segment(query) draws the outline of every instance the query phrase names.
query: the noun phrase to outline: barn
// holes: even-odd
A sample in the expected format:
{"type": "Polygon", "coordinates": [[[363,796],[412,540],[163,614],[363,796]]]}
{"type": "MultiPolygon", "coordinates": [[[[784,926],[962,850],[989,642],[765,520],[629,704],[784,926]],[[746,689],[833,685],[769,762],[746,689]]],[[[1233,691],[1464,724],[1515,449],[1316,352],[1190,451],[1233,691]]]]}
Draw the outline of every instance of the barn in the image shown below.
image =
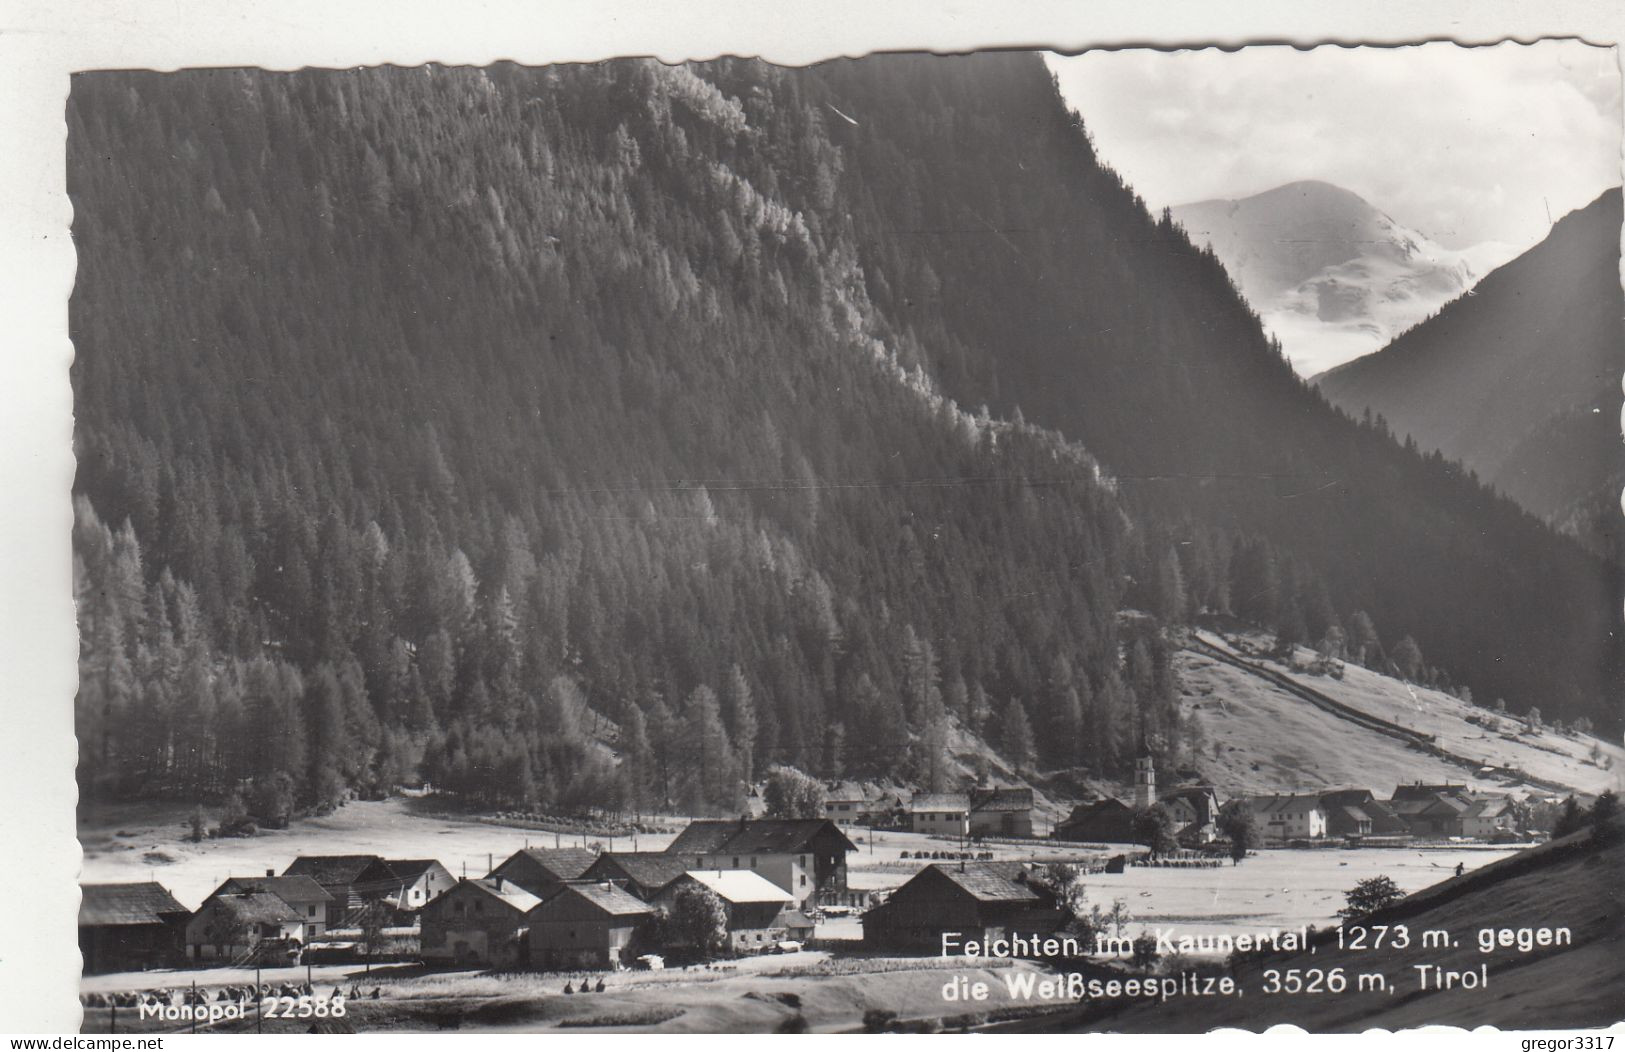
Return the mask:
{"type": "Polygon", "coordinates": [[[182,957],[184,928],[190,912],[157,882],[84,884],[78,916],[78,939],[85,973],[131,970],[172,965],[182,957]]]}
{"type": "Polygon", "coordinates": [[[527,915],[540,903],[540,899],[515,883],[499,876],[477,879],[463,879],[420,909],[420,953],[424,962],[467,965],[513,965],[528,960],[524,941],[528,925],[527,915]]]}
{"type": "Polygon", "coordinates": [[[516,852],[494,868],[488,876],[501,879],[517,885],[539,898],[547,898],[566,882],[582,878],[586,871],[598,858],[598,853],[584,848],[552,848],[526,847],[516,852]]]}
{"type": "Polygon", "coordinates": [[[984,941],[1015,935],[1052,935],[1065,918],[1048,889],[1030,884],[1028,871],[1020,863],[968,862],[930,864],[891,894],[887,901],[867,911],[862,917],[864,946],[871,949],[941,952],[944,933],[957,933],[962,940],[984,941]]]}
{"type": "Polygon", "coordinates": [[[630,963],[637,949],[637,935],[653,915],[652,907],[611,882],[569,882],[528,914],[530,965],[547,970],[587,969],[602,970],[630,963]]]}

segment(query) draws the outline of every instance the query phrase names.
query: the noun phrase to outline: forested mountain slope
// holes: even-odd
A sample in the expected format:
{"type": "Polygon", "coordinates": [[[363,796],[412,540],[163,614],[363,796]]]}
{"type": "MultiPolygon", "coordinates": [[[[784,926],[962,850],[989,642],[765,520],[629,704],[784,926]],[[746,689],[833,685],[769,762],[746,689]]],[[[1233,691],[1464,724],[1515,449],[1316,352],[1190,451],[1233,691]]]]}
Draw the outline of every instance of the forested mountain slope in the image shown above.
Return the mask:
{"type": "Polygon", "coordinates": [[[475,799],[731,808],[741,775],[784,760],[824,773],[888,773],[933,782],[952,720],[991,737],[1016,764],[1117,773],[1141,726],[1172,749],[1186,748],[1162,634],[1117,624],[1124,603],[1176,621],[1200,604],[1314,635],[1368,610],[1386,645],[1412,633],[1432,663],[1481,693],[1604,721],[1606,615],[1586,601],[1591,562],[1504,502],[1332,412],[1291,376],[1213,260],[1150,216],[1093,153],[1033,55],[959,59],[880,58],[791,71],[740,60],[677,68],[639,60],[583,67],[80,75],[69,103],[70,178],[81,270],[71,307],[77,423],[76,550],[84,647],[78,714],[83,781],[91,791],[216,795],[247,775],[308,805],[421,774],[475,799]],[[597,714],[611,719],[618,766],[588,741],[597,714]]]}
{"type": "Polygon", "coordinates": [[[1543,242],[1486,277],[1469,296],[1456,300],[1376,354],[1323,374],[1316,382],[1329,399],[1352,412],[1380,412],[1397,434],[1412,436],[1423,449],[1440,449],[1540,516],[1580,530],[1619,555],[1618,490],[1625,475],[1618,416],[1620,374],[1625,371],[1625,296],[1619,283],[1621,194],[1617,187],[1557,223],[1543,242]],[[1592,522],[1575,511],[1592,503],[1607,513],[1592,522]]]}

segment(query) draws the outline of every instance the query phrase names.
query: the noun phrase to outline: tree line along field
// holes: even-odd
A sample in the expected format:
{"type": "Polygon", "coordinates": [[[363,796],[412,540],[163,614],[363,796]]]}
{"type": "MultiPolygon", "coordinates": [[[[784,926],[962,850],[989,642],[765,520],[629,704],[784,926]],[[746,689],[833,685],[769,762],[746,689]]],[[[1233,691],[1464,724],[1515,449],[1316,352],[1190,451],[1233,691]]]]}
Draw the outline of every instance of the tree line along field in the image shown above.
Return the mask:
{"type": "Polygon", "coordinates": [[[70,305],[76,406],[75,565],[83,649],[76,715],[84,796],[243,803],[272,820],[427,779],[479,807],[528,806],[733,813],[750,779],[776,761],[829,777],[892,777],[940,789],[949,741],[970,734],[1015,769],[1120,781],[1142,734],[1170,756],[1190,757],[1168,629],[1202,612],[1228,613],[1308,643],[1338,631],[1422,681],[1616,727],[1612,609],[1601,564],[1442,460],[1403,447],[1381,423],[1340,416],[1294,377],[1218,264],[1123,184],[1031,54],[942,59],[890,56],[792,71],[740,60],[679,67],[634,61],[565,68],[87,74],[76,78],[67,114],[79,279],[70,305]]]}

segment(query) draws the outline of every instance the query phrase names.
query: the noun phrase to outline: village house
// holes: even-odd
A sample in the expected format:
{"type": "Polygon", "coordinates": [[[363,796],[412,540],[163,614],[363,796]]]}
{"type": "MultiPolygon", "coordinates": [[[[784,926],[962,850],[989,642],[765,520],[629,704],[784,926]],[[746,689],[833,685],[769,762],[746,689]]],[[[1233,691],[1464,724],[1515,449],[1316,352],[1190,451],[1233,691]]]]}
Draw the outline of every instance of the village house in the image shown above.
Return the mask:
{"type": "Polygon", "coordinates": [[[499,876],[461,880],[422,907],[420,915],[420,956],[425,963],[472,965],[514,965],[528,960],[525,942],[529,914],[542,900],[517,884],[499,876]]]}
{"type": "Polygon", "coordinates": [[[279,896],[269,892],[213,894],[193,913],[186,926],[185,940],[191,960],[227,960],[238,963],[281,963],[293,959],[303,942],[305,918],[279,896]]]}
{"type": "Polygon", "coordinates": [[[985,941],[1016,936],[1051,935],[1065,919],[1048,889],[1029,885],[1027,871],[1020,863],[932,863],[892,893],[886,901],[862,914],[863,944],[867,949],[916,951],[936,954],[942,951],[944,933],[956,933],[963,941],[985,941]]]}
{"type": "Polygon", "coordinates": [[[1281,795],[1250,797],[1248,804],[1262,838],[1267,842],[1283,843],[1294,840],[1322,839],[1327,833],[1327,819],[1326,812],[1318,796],[1303,794],[1281,795]]]}
{"type": "Polygon", "coordinates": [[[439,894],[449,889],[455,882],[455,877],[436,859],[380,859],[356,876],[354,887],[365,898],[372,901],[386,901],[402,911],[415,911],[439,894]]]}
{"type": "Polygon", "coordinates": [[[742,819],[693,821],[668,847],[666,853],[683,859],[694,870],[753,870],[790,894],[798,904],[838,903],[848,899],[846,854],[857,848],[834,823],[826,819],[742,819]]]}
{"type": "Polygon", "coordinates": [[[970,835],[969,811],[970,805],[969,798],[964,794],[915,793],[909,804],[910,828],[911,832],[958,838],[970,835]]]}
{"type": "Polygon", "coordinates": [[[305,876],[317,881],[333,898],[329,910],[328,927],[348,927],[351,916],[367,904],[367,899],[356,883],[361,874],[382,861],[381,857],[376,855],[298,856],[283,872],[283,876],[305,876]]]}
{"type": "Polygon", "coordinates": [[[1408,785],[1397,786],[1389,805],[1405,824],[1411,836],[1428,838],[1464,836],[1463,816],[1474,800],[1464,784],[1426,784],[1418,782],[1408,785]]]}
{"type": "Polygon", "coordinates": [[[1031,788],[972,788],[968,794],[970,808],[968,817],[969,831],[972,836],[1030,837],[1034,835],[1034,795],[1031,788]]]}
{"type": "Polygon", "coordinates": [[[669,911],[674,906],[679,893],[684,887],[698,886],[710,890],[722,901],[727,917],[727,952],[734,954],[758,953],[789,937],[790,913],[796,909],[792,895],[758,873],[748,870],[710,870],[688,871],[661,890],[655,899],[658,904],[669,911]]]}
{"type": "Polygon", "coordinates": [[[1214,788],[1206,786],[1192,786],[1171,791],[1162,796],[1161,802],[1174,819],[1176,835],[1183,844],[1198,845],[1212,842],[1218,835],[1217,824],[1219,804],[1214,788]]]}
{"type": "Polygon", "coordinates": [[[837,783],[826,791],[824,806],[825,817],[839,825],[844,826],[859,824],[867,820],[869,816],[867,795],[860,784],[852,781],[845,781],[837,783]]]}
{"type": "Polygon", "coordinates": [[[1052,838],[1067,841],[1091,843],[1135,843],[1135,813],[1131,808],[1117,799],[1108,797],[1091,803],[1076,805],[1070,815],[1053,829],[1052,838]]]}
{"type": "Polygon", "coordinates": [[[190,912],[157,882],[81,884],[81,901],[78,913],[78,941],[85,974],[170,966],[183,956],[184,932],[190,912]]]}
{"type": "Polygon", "coordinates": [[[1488,839],[1516,832],[1516,812],[1512,800],[1504,796],[1487,796],[1473,801],[1461,815],[1462,836],[1488,839]]]}
{"type": "Polygon", "coordinates": [[[1362,837],[1371,835],[1373,827],[1373,820],[1370,814],[1362,807],[1353,803],[1341,804],[1323,799],[1323,808],[1327,815],[1327,832],[1330,837],[1362,837]]]}
{"type": "Polygon", "coordinates": [[[1329,836],[1348,837],[1407,835],[1408,827],[1390,807],[1367,789],[1349,788],[1319,794],[1327,817],[1327,832],[1329,836]]]}
{"type": "Polygon", "coordinates": [[[588,969],[610,969],[630,963],[635,955],[638,935],[653,915],[652,907],[609,881],[567,883],[530,911],[527,919],[529,930],[528,944],[530,965],[547,970],[588,969]]]}
{"type": "Polygon", "coordinates": [[[662,852],[605,852],[578,878],[583,881],[608,881],[613,882],[641,901],[650,902],[659,891],[690,868],[687,859],[662,852]]]}
{"type": "Polygon", "coordinates": [[[494,868],[487,876],[494,878],[501,878],[524,889],[539,899],[547,898],[567,881],[580,879],[588,868],[598,859],[598,853],[584,848],[554,848],[526,847],[518,851],[494,868]]]}
{"type": "Polygon", "coordinates": [[[324,933],[330,926],[328,913],[334,897],[313,879],[307,876],[278,876],[269,868],[264,877],[231,877],[220,885],[210,896],[252,894],[261,893],[274,895],[284,901],[301,917],[303,930],[301,935],[302,941],[307,942],[324,933]]]}

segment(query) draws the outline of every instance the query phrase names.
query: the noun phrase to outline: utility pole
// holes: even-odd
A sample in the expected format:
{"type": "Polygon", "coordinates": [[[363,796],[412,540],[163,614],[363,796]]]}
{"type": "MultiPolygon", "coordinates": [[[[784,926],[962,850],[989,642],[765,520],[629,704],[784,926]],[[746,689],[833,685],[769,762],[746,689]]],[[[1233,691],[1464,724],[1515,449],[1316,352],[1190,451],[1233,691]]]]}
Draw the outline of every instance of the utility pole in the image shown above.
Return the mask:
{"type": "Polygon", "coordinates": [[[263,1033],[263,1002],[264,998],[261,986],[261,969],[260,962],[256,958],[255,967],[256,976],[255,989],[256,1019],[256,1033],[263,1033]]]}

